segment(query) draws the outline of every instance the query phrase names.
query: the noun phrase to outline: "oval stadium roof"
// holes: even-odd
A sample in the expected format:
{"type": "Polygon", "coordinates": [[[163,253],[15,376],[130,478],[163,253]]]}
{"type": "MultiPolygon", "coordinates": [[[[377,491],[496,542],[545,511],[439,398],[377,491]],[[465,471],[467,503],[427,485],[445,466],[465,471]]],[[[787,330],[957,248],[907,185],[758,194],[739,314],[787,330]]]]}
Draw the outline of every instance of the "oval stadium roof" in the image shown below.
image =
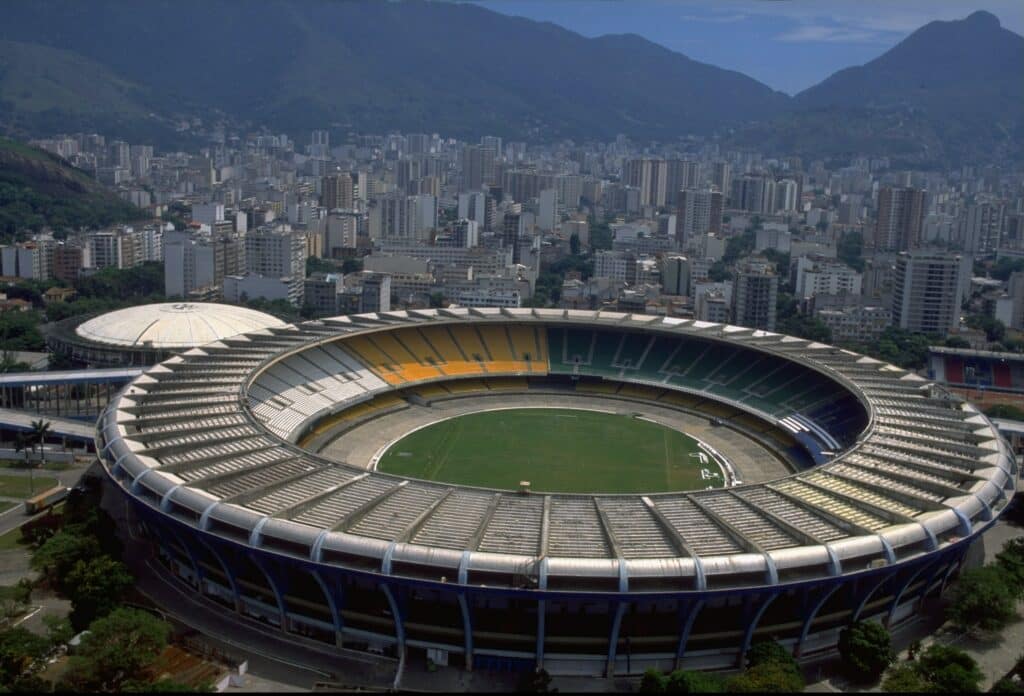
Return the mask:
{"type": "Polygon", "coordinates": [[[180,302],[136,306],[107,313],[82,323],[75,331],[79,337],[107,345],[181,349],[198,346],[240,334],[283,325],[282,321],[271,315],[241,307],[210,303],[180,302]]]}

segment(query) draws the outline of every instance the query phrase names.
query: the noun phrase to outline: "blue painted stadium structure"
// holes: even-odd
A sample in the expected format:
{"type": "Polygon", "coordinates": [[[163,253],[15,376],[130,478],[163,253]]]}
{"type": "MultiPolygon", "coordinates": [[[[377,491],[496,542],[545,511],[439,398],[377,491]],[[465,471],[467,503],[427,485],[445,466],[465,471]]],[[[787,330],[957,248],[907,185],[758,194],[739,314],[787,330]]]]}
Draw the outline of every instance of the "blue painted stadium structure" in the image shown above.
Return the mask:
{"type": "Polygon", "coordinates": [[[348,316],[255,332],[196,349],[157,366],[125,388],[98,421],[97,450],[136,533],[148,539],[173,576],[224,609],[308,641],[420,660],[424,654],[468,668],[531,669],[540,666],[559,674],[637,674],[649,667],[721,668],[737,665],[754,639],[771,636],[802,657],[833,649],[842,626],[871,618],[893,625],[910,617],[925,597],[940,592],[960,567],[971,543],[993,523],[1014,493],[1018,469],[1005,443],[982,413],[912,373],[832,346],[740,327],[640,315],[566,310],[449,309],[348,316]],[[656,403],[707,416],[780,449],[805,449],[808,465],[779,480],[721,490],[630,495],[569,495],[486,490],[396,477],[321,458],[297,445],[325,429],[345,427],[407,406],[409,398],[495,391],[513,381],[528,393],[552,388],[656,403]]]}

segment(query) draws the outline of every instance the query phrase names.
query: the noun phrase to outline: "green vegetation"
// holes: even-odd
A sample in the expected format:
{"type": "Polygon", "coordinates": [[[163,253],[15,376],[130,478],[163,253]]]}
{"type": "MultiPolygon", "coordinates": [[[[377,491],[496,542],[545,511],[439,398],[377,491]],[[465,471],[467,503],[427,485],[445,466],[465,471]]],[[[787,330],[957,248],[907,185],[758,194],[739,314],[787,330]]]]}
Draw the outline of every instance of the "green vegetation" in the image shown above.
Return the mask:
{"type": "Polygon", "coordinates": [[[1018,258],[1002,257],[997,260],[989,271],[993,278],[1006,282],[1012,273],[1024,271],[1024,259],[1018,258]]]}
{"type": "Polygon", "coordinates": [[[57,685],[59,690],[82,692],[98,691],[113,692],[137,689],[123,688],[147,666],[152,663],[166,646],[171,632],[170,625],[144,611],[127,608],[118,608],[89,625],[89,632],[83,639],[78,653],[70,658],[68,670],[62,683],[57,685]]]}
{"type": "Polygon", "coordinates": [[[665,674],[655,669],[644,671],[639,690],[646,693],[787,693],[803,691],[805,684],[799,666],[788,650],[773,640],[755,642],[747,655],[747,667],[738,674],[728,677],[703,672],[678,670],[665,674]]]}
{"type": "Polygon", "coordinates": [[[997,554],[995,563],[963,572],[953,590],[947,616],[961,630],[979,629],[983,631],[998,630],[1017,617],[1017,602],[1024,597],[1024,539],[1012,539],[1005,543],[1002,550],[997,554]]]}
{"type": "Polygon", "coordinates": [[[847,232],[841,236],[837,243],[837,258],[847,265],[853,268],[858,272],[863,272],[865,264],[862,257],[863,243],[863,235],[859,232],[847,232]]]}
{"type": "Polygon", "coordinates": [[[941,337],[912,333],[902,329],[891,327],[885,330],[876,342],[870,343],[863,343],[843,344],[842,347],[885,361],[904,368],[916,370],[924,367],[927,361],[928,349],[930,345],[939,345],[942,341],[941,337]]]}
{"type": "Polygon", "coordinates": [[[0,138],[0,239],[11,241],[26,231],[38,231],[47,226],[59,230],[86,228],[98,228],[120,222],[143,219],[147,216],[144,211],[122,200],[84,173],[67,165],[57,157],[43,151],[0,138]]]}
{"type": "Polygon", "coordinates": [[[724,485],[718,465],[706,454],[706,463],[701,463],[699,444],[688,435],[650,422],[623,415],[564,409],[511,409],[463,415],[420,429],[391,446],[378,463],[381,471],[419,478],[514,490],[520,480],[529,480],[534,490],[557,492],[639,492],[693,489],[724,485]],[[708,479],[702,478],[702,470],[708,471],[708,479]]]}
{"type": "MultiPolygon", "coordinates": [[[[58,511],[54,510],[21,526],[22,543],[33,549],[31,565],[41,573],[38,584],[50,587],[71,600],[72,610],[69,619],[45,615],[46,637],[35,635],[22,628],[0,630],[0,690],[48,692],[53,690],[85,692],[208,691],[207,685],[196,689],[168,680],[151,667],[166,646],[172,627],[147,612],[121,606],[132,590],[134,579],[120,559],[121,548],[114,529],[114,521],[99,508],[100,488],[93,482],[84,489],[75,489],[58,511]],[[69,658],[66,671],[55,686],[39,677],[46,664],[44,659],[69,641],[74,634],[87,629],[78,652],[69,658]]],[[[26,581],[13,588],[0,588],[0,601],[28,601],[33,586],[26,581]]],[[[2,537],[8,543],[12,533],[2,537]]]]}
{"type": "Polygon", "coordinates": [[[895,653],[892,647],[889,632],[882,624],[875,622],[859,622],[843,629],[840,634],[838,649],[844,665],[855,680],[870,681],[878,679],[895,659],[895,653]]]}
{"type": "Polygon", "coordinates": [[[999,630],[1016,617],[1016,594],[1009,575],[1000,565],[990,565],[964,571],[955,586],[947,612],[948,616],[959,629],[964,630],[980,629],[984,631],[999,630]]]}
{"type": "MultiPolygon", "coordinates": [[[[11,475],[0,475],[0,496],[24,499],[30,497],[31,490],[30,479],[28,476],[11,475]]],[[[50,489],[58,485],[59,481],[52,477],[40,477],[34,479],[34,492],[37,493],[50,489]]]]}

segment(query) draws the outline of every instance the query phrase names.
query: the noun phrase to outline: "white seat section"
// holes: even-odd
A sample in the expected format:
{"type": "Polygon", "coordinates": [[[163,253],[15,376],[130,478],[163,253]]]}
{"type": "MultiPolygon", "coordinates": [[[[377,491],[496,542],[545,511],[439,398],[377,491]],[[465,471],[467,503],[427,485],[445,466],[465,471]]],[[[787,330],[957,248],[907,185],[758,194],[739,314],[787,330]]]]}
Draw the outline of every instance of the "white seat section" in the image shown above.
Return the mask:
{"type": "Polygon", "coordinates": [[[387,389],[388,385],[353,356],[334,344],[325,344],[288,357],[264,370],[248,388],[248,404],[253,414],[274,434],[287,440],[297,429],[320,413],[338,410],[339,405],[367,394],[387,389]]]}

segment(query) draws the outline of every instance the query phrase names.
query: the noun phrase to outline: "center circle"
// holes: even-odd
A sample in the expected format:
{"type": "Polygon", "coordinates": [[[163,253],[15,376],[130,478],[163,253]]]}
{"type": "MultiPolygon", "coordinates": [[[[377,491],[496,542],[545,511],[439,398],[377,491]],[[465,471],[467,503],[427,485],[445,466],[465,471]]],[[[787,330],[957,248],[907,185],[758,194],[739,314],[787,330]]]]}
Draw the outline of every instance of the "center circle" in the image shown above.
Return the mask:
{"type": "Polygon", "coordinates": [[[511,490],[528,480],[531,491],[555,493],[641,493],[719,488],[726,485],[726,464],[716,452],[696,438],[636,414],[592,410],[540,407],[499,409],[456,416],[421,427],[388,446],[377,459],[376,469],[385,473],[462,485],[511,490]]]}

